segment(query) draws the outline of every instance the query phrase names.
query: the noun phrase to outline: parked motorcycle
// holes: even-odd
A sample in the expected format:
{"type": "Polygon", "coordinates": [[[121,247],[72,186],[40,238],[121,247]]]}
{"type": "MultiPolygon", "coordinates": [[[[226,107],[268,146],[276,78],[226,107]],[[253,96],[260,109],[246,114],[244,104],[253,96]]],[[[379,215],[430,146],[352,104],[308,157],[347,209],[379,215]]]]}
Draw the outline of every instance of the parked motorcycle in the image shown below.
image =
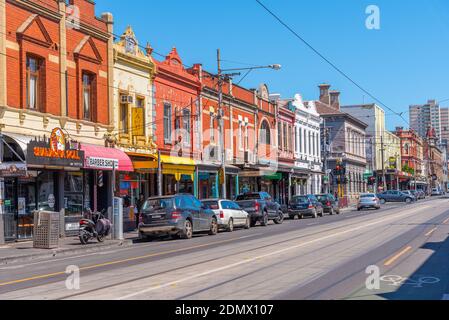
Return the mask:
{"type": "Polygon", "coordinates": [[[105,239],[109,234],[111,230],[111,222],[105,218],[105,210],[98,212],[93,212],[89,209],[80,222],[80,226],[79,237],[80,241],[83,245],[87,244],[90,239],[96,238],[99,243],[104,242],[105,239]]]}

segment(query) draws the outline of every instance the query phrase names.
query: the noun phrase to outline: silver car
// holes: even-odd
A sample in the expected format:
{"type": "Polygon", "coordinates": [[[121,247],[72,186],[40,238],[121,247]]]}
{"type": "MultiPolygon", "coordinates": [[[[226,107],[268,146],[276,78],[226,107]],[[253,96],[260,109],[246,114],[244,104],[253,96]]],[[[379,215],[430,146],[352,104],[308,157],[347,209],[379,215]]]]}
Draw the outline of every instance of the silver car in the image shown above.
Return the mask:
{"type": "Polygon", "coordinates": [[[365,194],[361,194],[357,205],[357,210],[360,211],[363,209],[372,208],[379,210],[381,206],[380,205],[380,201],[378,197],[375,194],[371,193],[367,193],[365,194]]]}

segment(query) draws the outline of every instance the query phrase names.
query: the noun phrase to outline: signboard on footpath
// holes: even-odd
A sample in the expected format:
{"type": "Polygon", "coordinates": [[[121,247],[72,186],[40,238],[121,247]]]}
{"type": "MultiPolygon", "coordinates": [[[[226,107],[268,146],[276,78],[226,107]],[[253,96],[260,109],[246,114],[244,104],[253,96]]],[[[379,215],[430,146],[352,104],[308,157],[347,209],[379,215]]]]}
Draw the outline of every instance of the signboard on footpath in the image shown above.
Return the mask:
{"type": "Polygon", "coordinates": [[[53,130],[49,139],[31,141],[28,145],[27,150],[27,166],[54,166],[71,167],[82,168],[84,163],[84,152],[77,149],[72,149],[72,146],[67,141],[62,129],[58,128],[53,130]]]}

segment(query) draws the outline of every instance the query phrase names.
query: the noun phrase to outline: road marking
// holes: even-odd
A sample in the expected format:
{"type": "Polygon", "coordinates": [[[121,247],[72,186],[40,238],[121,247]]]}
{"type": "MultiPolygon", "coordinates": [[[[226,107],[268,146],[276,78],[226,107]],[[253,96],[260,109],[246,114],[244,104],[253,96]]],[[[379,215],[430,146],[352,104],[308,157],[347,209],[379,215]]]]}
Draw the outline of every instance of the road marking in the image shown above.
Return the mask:
{"type": "MultiPolygon", "coordinates": [[[[177,249],[136,257],[108,262],[85,267],[82,267],[78,270],[82,271],[113,265],[132,261],[141,260],[148,258],[160,256],[168,254],[181,252],[193,249],[212,246],[217,244],[221,244],[229,242],[246,238],[251,238],[261,233],[231,239],[214,242],[185,248],[177,249]]],[[[0,287],[15,284],[37,280],[58,276],[66,274],[65,270],[60,272],[58,272],[47,274],[21,279],[0,283],[0,287]]]]}
{"type": "MultiPolygon", "coordinates": [[[[124,300],[132,298],[136,296],[160,289],[162,288],[169,287],[176,283],[178,284],[212,274],[218,273],[218,272],[233,268],[253,262],[262,259],[270,257],[277,255],[312,244],[318,242],[356,231],[362,229],[376,225],[386,221],[397,219],[410,214],[415,211],[409,211],[394,217],[390,216],[390,217],[378,220],[378,221],[369,223],[343,231],[319,238],[315,239],[293,246],[282,249],[266,254],[258,256],[245,260],[221,267],[190,276],[177,280],[166,283],[161,285],[155,286],[136,292],[117,298],[115,300],[124,300]]],[[[426,206],[416,211],[418,211],[420,211],[429,207],[426,206]]],[[[407,251],[411,249],[410,247],[407,251]]]]}
{"type": "Polygon", "coordinates": [[[412,249],[412,248],[413,247],[409,246],[407,247],[398,253],[397,254],[386,261],[385,260],[384,266],[390,266],[392,264],[402,256],[412,249]]]}
{"type": "Polygon", "coordinates": [[[449,222],[449,218],[447,218],[443,223],[443,224],[447,224],[449,222]]]}
{"type": "Polygon", "coordinates": [[[424,235],[427,237],[433,234],[437,229],[437,227],[436,227],[432,229],[427,233],[424,235]]]}

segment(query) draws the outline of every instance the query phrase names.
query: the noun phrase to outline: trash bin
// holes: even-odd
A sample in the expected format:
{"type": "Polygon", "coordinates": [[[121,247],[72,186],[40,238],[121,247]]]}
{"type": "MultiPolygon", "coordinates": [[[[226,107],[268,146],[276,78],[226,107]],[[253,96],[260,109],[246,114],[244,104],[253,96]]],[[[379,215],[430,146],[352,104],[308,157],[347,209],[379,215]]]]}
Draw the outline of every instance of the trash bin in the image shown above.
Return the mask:
{"type": "Polygon", "coordinates": [[[60,217],[59,212],[35,211],[34,214],[34,224],[33,247],[35,248],[50,249],[57,248],[59,243],[60,217]]]}

